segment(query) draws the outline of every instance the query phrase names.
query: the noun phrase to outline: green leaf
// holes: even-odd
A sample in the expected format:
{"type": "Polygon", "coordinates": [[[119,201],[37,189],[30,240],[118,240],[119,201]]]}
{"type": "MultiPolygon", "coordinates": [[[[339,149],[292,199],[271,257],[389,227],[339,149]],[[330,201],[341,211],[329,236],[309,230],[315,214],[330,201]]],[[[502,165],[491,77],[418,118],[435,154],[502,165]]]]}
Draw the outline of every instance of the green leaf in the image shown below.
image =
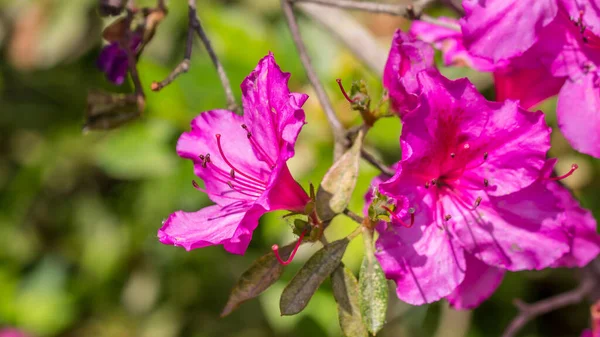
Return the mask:
{"type": "Polygon", "coordinates": [[[371,230],[363,227],[363,236],[365,243],[365,256],[362,263],[359,274],[360,303],[360,307],[364,323],[369,331],[374,335],[381,330],[385,322],[388,300],[388,287],[384,272],[374,255],[373,248],[373,234],[371,230]]]}
{"type": "Polygon", "coordinates": [[[331,276],[333,294],[337,304],[339,321],[343,334],[347,337],[367,337],[369,336],[361,315],[359,304],[359,286],[356,278],[349,269],[341,263],[336,269],[331,276]]]}
{"type": "Polygon", "coordinates": [[[357,180],[359,168],[360,152],[364,135],[364,130],[360,130],[352,147],[345,152],[332,166],[325,175],[319,187],[316,197],[316,210],[319,217],[324,221],[330,220],[336,215],[342,212],[347,206],[351,198],[357,180]]]}
{"type": "Polygon", "coordinates": [[[322,282],[336,269],[340,262],[348,244],[349,240],[345,238],[340,240],[330,243],[314,254],[298,272],[286,287],[281,295],[280,304],[280,310],[282,315],[293,315],[302,311],[306,306],[322,282]]]}
{"type": "MultiPolygon", "coordinates": [[[[222,312],[221,317],[227,316],[242,303],[248,300],[256,297],[277,281],[281,276],[285,267],[279,263],[272,251],[253,262],[249,269],[243,273],[232,290],[229,299],[222,312]]],[[[295,242],[279,249],[282,258],[287,258],[295,245],[295,242]]]]}

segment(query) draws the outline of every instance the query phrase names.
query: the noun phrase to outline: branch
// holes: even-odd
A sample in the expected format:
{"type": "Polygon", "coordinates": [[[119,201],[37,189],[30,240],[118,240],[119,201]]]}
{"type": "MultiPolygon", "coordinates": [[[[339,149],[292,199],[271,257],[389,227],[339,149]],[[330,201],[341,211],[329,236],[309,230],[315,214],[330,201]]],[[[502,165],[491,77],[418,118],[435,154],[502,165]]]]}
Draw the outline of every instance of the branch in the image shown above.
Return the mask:
{"type": "Polygon", "coordinates": [[[520,312],[512,321],[504,332],[502,337],[513,337],[531,320],[539,316],[558,309],[581,302],[585,296],[589,294],[594,288],[597,282],[592,278],[584,274],[584,278],[578,287],[570,291],[530,304],[525,303],[519,300],[515,300],[515,305],[519,308],[520,312]]]}
{"type": "Polygon", "coordinates": [[[385,14],[397,16],[403,16],[409,19],[418,19],[421,15],[423,9],[436,0],[420,0],[416,1],[412,4],[406,5],[381,3],[353,0],[288,0],[291,2],[306,2],[319,4],[323,5],[348,9],[367,11],[368,12],[385,14]]]}
{"type": "Polygon", "coordinates": [[[196,13],[195,13],[190,6],[188,13],[188,32],[186,42],[186,48],[183,61],[177,65],[174,69],[163,81],[159,82],[153,82],[151,86],[151,91],[160,91],[164,87],[168,85],[176,79],[180,75],[189,71],[190,66],[190,62],[192,51],[193,38],[194,34],[194,21],[196,17],[196,13]]]}
{"type": "Polygon", "coordinates": [[[344,151],[346,142],[344,129],[341,123],[337,117],[329,99],[313,67],[300,33],[290,0],[281,0],[282,9],[302,63],[308,78],[313,87],[326,115],[329,124],[333,132],[335,144],[334,151],[334,158],[338,158],[344,151]]]}
{"type": "Polygon", "coordinates": [[[197,15],[195,0],[188,0],[189,19],[188,30],[188,35],[186,43],[186,50],[183,61],[168,75],[166,79],[159,83],[155,82],[152,85],[152,91],[158,91],[170,83],[181,74],[186,72],[189,70],[192,47],[192,38],[193,32],[197,33],[205,47],[217,72],[226,96],[227,104],[227,108],[230,110],[237,111],[239,110],[228,78],[225,71],[216,54],[208,37],[205,32],[197,15]]]}
{"type": "Polygon", "coordinates": [[[394,170],[387,166],[376,158],[370,153],[364,149],[361,149],[361,154],[362,158],[378,169],[384,174],[390,177],[391,177],[395,174],[394,170]]]}
{"type": "Polygon", "coordinates": [[[345,210],[344,208],[343,214],[347,216],[353,220],[354,221],[362,225],[364,221],[364,218],[346,208],[345,210]]]}
{"type": "Polygon", "coordinates": [[[337,8],[327,8],[316,4],[306,3],[299,4],[298,6],[302,11],[336,36],[364,63],[375,73],[382,77],[387,57],[388,51],[379,44],[375,36],[361,25],[360,23],[349,14],[337,8]]]}

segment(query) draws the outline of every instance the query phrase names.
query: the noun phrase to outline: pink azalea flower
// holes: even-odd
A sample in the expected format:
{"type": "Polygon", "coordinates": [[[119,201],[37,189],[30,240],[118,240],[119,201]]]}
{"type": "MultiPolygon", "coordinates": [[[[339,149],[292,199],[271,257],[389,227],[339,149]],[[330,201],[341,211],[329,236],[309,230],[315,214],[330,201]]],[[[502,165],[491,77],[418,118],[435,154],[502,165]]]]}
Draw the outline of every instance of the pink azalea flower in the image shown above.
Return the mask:
{"type": "MultiPolygon", "coordinates": [[[[564,189],[549,178],[554,162],[546,162],[550,130],[546,125],[541,112],[528,112],[509,100],[503,103],[487,101],[466,78],[450,82],[434,69],[429,68],[412,75],[419,88],[418,101],[413,111],[404,115],[401,142],[402,158],[395,168],[396,174],[385,182],[375,181],[379,191],[395,203],[391,224],[378,226],[377,257],[388,278],[396,281],[398,298],[412,304],[430,303],[446,297],[455,308],[472,308],[491,295],[500,283],[505,270],[512,271],[541,269],[555,265],[560,258],[576,260],[563,265],[585,264],[598,253],[598,236],[588,237],[587,231],[596,225],[564,189]],[[574,240],[584,240],[594,247],[589,254],[575,249],[571,250],[574,240]],[[583,225],[568,217],[577,213],[580,219],[587,219],[583,225]]],[[[393,48],[397,48],[409,38],[398,33],[393,48]]]]}
{"type": "Polygon", "coordinates": [[[206,207],[196,212],[177,211],[168,218],[158,232],[159,240],[163,243],[183,247],[187,250],[214,245],[223,245],[226,251],[236,254],[244,254],[261,215],[268,211],[283,210],[302,212],[309,199],[306,193],[290,174],[286,161],[294,155],[294,145],[306,118],[302,106],[309,96],[290,92],[287,85],[290,74],[281,71],[271,53],[260,61],[255,69],[242,83],[244,115],[240,116],[231,111],[215,110],[204,112],[193,120],[191,131],[182,134],[177,144],[177,151],[180,156],[193,161],[196,175],[205,181],[205,189],[197,188],[206,193],[216,205],[206,207]]]}
{"type": "Polygon", "coordinates": [[[599,0],[547,0],[531,2],[512,0],[463,0],[466,16],[461,21],[464,43],[471,54],[495,62],[508,62],[507,68],[495,75],[496,82],[500,84],[499,98],[521,98],[525,108],[558,93],[557,115],[559,127],[574,148],[582,152],[600,158],[600,114],[597,110],[600,99],[599,73],[600,59],[600,7],[599,0]]]}

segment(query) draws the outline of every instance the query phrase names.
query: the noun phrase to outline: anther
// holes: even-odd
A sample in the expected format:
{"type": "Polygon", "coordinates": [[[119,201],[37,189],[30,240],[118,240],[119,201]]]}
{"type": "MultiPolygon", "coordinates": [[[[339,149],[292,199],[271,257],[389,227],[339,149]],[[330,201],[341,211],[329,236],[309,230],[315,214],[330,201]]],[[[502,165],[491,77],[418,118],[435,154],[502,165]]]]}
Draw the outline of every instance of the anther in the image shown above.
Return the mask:
{"type": "Polygon", "coordinates": [[[359,98],[355,98],[354,100],[349,97],[343,86],[341,82],[341,79],[336,79],[336,83],[337,82],[342,93],[346,100],[351,104],[355,103],[358,99],[359,98]]]}
{"type": "Polygon", "coordinates": [[[579,167],[577,164],[572,164],[570,171],[565,174],[561,176],[555,177],[550,177],[546,178],[546,180],[555,181],[561,180],[566,178],[572,175],[579,167]]]}
{"type": "Polygon", "coordinates": [[[192,184],[194,188],[199,189],[200,187],[198,183],[194,180],[192,180],[192,184]]]}
{"type": "Polygon", "coordinates": [[[484,182],[482,183],[484,183],[484,187],[488,187],[489,185],[489,180],[486,178],[484,178],[484,182]]]}
{"type": "Polygon", "coordinates": [[[482,197],[480,196],[478,196],[475,201],[474,204],[473,209],[477,208],[480,204],[482,200],[482,197]]]}
{"type": "Polygon", "coordinates": [[[450,152],[450,157],[453,158],[455,158],[456,155],[453,151],[451,154],[450,152]]]}
{"type": "Polygon", "coordinates": [[[449,214],[448,214],[444,216],[444,220],[447,221],[448,221],[453,217],[449,214]]]}
{"type": "Polygon", "coordinates": [[[234,187],[231,181],[227,181],[227,185],[232,189],[234,189],[234,187]]]}
{"type": "Polygon", "coordinates": [[[230,177],[233,179],[235,179],[235,172],[232,168],[230,171],[230,177]]]}
{"type": "Polygon", "coordinates": [[[272,248],[276,258],[281,265],[288,265],[293,259],[299,247],[302,242],[305,235],[307,231],[305,229],[300,235],[300,236],[295,246],[288,259],[284,261],[279,254],[279,246],[276,244],[273,245],[272,248]]]}
{"type": "Polygon", "coordinates": [[[486,161],[488,157],[488,152],[484,152],[483,156],[483,160],[486,161]]]}
{"type": "Polygon", "coordinates": [[[427,182],[425,182],[424,186],[427,190],[430,186],[430,182],[428,180],[427,182]]]}

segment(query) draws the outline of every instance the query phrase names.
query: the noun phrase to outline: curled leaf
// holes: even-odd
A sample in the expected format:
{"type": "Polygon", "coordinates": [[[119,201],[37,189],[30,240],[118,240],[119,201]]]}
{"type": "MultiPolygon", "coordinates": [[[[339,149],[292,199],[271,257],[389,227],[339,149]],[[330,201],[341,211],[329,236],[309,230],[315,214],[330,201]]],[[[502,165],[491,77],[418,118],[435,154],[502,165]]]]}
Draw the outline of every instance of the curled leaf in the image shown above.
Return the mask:
{"type": "Polygon", "coordinates": [[[285,288],[281,296],[280,303],[280,310],[282,315],[293,315],[302,311],[306,306],[320,285],[339,265],[348,244],[349,240],[345,238],[340,240],[330,243],[314,254],[298,272],[285,288]]]}
{"type": "MultiPolygon", "coordinates": [[[[248,300],[256,297],[277,281],[282,275],[284,268],[277,260],[274,253],[271,252],[255,260],[252,264],[240,277],[231,292],[229,299],[222,312],[221,317],[227,316],[242,303],[248,300]]],[[[294,242],[280,249],[280,253],[283,258],[287,258],[294,247],[294,242]]]]}
{"type": "Polygon", "coordinates": [[[359,286],[356,278],[349,269],[341,263],[335,270],[331,276],[333,294],[337,304],[339,321],[343,334],[347,337],[367,337],[369,336],[361,315],[359,304],[359,286]]]}
{"type": "Polygon", "coordinates": [[[359,169],[360,153],[364,136],[364,130],[361,129],[358,134],[353,144],[332,166],[325,175],[319,187],[316,197],[316,210],[319,217],[324,221],[330,220],[336,215],[340,213],[347,207],[356,184],[359,169]]]}
{"type": "Polygon", "coordinates": [[[86,119],[84,127],[84,131],[93,130],[103,130],[112,129],[139,117],[144,108],[144,101],[143,97],[139,97],[134,94],[113,94],[96,91],[90,91],[87,96],[86,119]]]}

